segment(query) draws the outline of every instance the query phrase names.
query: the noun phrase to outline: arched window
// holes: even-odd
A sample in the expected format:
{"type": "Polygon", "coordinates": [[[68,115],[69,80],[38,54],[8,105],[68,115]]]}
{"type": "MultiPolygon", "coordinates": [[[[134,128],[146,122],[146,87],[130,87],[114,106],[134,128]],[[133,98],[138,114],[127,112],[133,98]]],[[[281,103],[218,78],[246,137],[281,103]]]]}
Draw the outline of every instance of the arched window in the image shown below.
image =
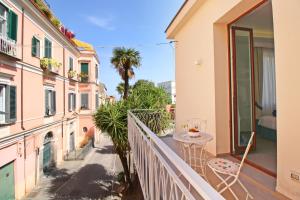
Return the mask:
{"type": "Polygon", "coordinates": [[[45,135],[44,140],[44,144],[50,142],[53,138],[53,133],[51,132],[49,132],[45,135]]]}

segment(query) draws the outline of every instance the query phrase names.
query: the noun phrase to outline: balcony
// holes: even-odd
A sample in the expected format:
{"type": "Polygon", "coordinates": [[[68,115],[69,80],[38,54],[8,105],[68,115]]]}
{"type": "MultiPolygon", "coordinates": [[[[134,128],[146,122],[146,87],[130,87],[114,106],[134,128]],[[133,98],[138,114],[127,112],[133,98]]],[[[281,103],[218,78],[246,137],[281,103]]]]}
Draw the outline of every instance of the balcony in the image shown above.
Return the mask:
{"type": "Polygon", "coordinates": [[[0,52],[8,55],[13,57],[17,57],[17,46],[15,41],[10,39],[10,38],[5,37],[7,36],[0,35],[0,52]]]}
{"type": "MultiPolygon", "coordinates": [[[[132,152],[133,159],[140,182],[143,193],[145,199],[171,199],[173,200],[192,199],[196,200],[201,199],[211,199],[215,200],[222,199],[235,199],[227,189],[221,196],[216,189],[216,185],[220,182],[214,174],[207,168],[206,176],[207,180],[203,178],[182,159],[182,154],[178,144],[173,138],[172,134],[165,136],[159,136],[152,131],[142,121],[150,117],[141,116],[137,111],[128,112],[128,138],[132,152]]],[[[246,186],[255,199],[288,199],[275,191],[276,179],[246,164],[242,169],[240,179],[246,186]]],[[[244,191],[238,185],[234,185],[233,189],[240,199],[246,199],[244,191]]],[[[226,159],[236,159],[229,155],[225,155],[226,159]]]]}

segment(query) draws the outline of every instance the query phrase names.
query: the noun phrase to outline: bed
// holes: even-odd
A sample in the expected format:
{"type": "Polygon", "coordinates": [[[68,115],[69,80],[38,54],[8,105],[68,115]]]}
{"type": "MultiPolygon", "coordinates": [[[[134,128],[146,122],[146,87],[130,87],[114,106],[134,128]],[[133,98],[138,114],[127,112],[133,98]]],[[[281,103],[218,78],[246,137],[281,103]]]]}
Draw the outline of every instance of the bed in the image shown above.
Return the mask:
{"type": "Polygon", "coordinates": [[[269,140],[274,141],[276,141],[277,137],[277,131],[276,126],[277,128],[276,121],[276,117],[274,116],[261,116],[257,121],[257,134],[262,137],[269,140]]]}

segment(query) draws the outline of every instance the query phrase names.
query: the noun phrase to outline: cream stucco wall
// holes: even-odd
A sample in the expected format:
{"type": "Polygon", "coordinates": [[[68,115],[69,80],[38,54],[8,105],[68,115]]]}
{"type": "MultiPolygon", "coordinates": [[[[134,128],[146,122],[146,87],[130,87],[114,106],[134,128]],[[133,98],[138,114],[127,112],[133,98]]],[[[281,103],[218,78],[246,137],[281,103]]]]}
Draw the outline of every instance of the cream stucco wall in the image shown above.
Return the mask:
{"type": "MultiPolygon", "coordinates": [[[[215,140],[209,144],[208,149],[212,154],[226,153],[230,152],[230,124],[228,58],[228,46],[227,25],[247,11],[260,2],[260,0],[255,1],[241,0],[231,0],[221,1],[215,0],[203,1],[201,0],[195,1],[190,0],[188,4],[190,12],[185,11],[184,9],[167,31],[168,38],[176,40],[176,82],[177,86],[176,125],[177,132],[181,132],[182,126],[188,119],[195,118],[203,118],[208,120],[208,131],[214,136],[215,140]],[[200,65],[195,65],[195,61],[200,62],[200,65]]],[[[283,194],[293,199],[300,199],[300,183],[290,180],[291,170],[300,173],[300,159],[299,157],[300,147],[299,143],[300,139],[299,129],[300,97],[299,61],[300,31],[300,15],[299,11],[300,5],[300,0],[290,0],[286,1],[278,0],[272,0],[273,12],[276,71],[277,115],[277,132],[278,136],[277,141],[277,190],[283,194]]]]}
{"type": "Polygon", "coordinates": [[[216,0],[204,1],[190,1],[195,5],[191,9],[193,14],[182,15],[182,20],[186,22],[180,25],[180,29],[171,27],[167,32],[169,38],[172,38],[177,41],[176,46],[176,82],[177,86],[176,119],[176,131],[180,132],[183,123],[192,118],[198,118],[207,120],[207,131],[211,133],[215,138],[212,142],[208,144],[208,150],[213,154],[226,153],[230,152],[229,106],[228,63],[227,32],[226,23],[245,12],[248,8],[253,6],[260,0],[254,1],[248,1],[234,0],[220,1],[216,0]],[[235,15],[229,13],[233,8],[235,15]],[[195,62],[201,63],[196,66],[195,62]]]}
{"type": "Polygon", "coordinates": [[[277,161],[277,190],[294,199],[300,199],[300,183],[293,181],[289,178],[292,170],[300,173],[300,155],[299,157],[300,147],[299,143],[300,141],[299,119],[300,107],[300,81],[299,76],[300,72],[299,63],[300,29],[300,11],[299,13],[300,4],[300,0],[290,0],[286,1],[276,0],[272,0],[273,8],[274,31],[275,45],[276,78],[277,109],[278,111],[277,120],[277,152],[278,156],[277,161]]]}

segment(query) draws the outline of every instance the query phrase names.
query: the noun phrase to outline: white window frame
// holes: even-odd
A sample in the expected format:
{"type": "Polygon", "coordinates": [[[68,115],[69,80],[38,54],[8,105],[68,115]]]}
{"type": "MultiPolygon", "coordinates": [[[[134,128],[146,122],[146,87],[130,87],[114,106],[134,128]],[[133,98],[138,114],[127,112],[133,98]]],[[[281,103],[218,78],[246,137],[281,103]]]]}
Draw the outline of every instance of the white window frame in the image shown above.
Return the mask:
{"type": "MultiPolygon", "coordinates": [[[[2,94],[0,94],[0,98],[4,99],[3,100],[3,108],[0,108],[1,113],[2,112],[5,112],[6,104],[6,97],[5,99],[6,95],[5,96],[6,89],[6,85],[2,84],[0,84],[0,87],[3,87],[2,92],[2,94]]],[[[1,114],[0,112],[1,117],[0,118],[0,124],[4,124],[6,121],[6,116],[5,114],[1,114]]]]}
{"type": "Polygon", "coordinates": [[[4,26],[3,33],[0,32],[0,35],[5,36],[6,38],[7,34],[7,16],[8,14],[6,6],[0,2],[0,6],[1,6],[3,7],[5,11],[4,12],[4,16],[1,16],[0,14],[0,21],[4,21],[4,26]]]}
{"type": "Polygon", "coordinates": [[[71,64],[70,60],[72,59],[72,69],[74,72],[74,58],[71,56],[69,56],[69,71],[70,69],[70,64],[71,64]]]}
{"type": "MultiPolygon", "coordinates": [[[[6,103],[6,87],[11,85],[11,83],[10,79],[4,77],[0,77],[0,85],[4,87],[3,96],[4,102],[3,106],[4,104],[4,111],[5,113],[6,103]]],[[[6,117],[4,114],[4,121],[2,120],[0,120],[0,124],[5,124],[6,122],[6,117]]]]}
{"type": "MultiPolygon", "coordinates": [[[[53,93],[51,93],[51,98],[49,98],[47,103],[50,109],[50,114],[48,115],[44,115],[47,117],[55,115],[55,111],[53,114],[51,110],[52,110],[51,107],[52,109],[52,104],[51,106],[52,101],[56,101],[53,99],[53,93]]],[[[49,91],[55,91],[55,88],[53,87],[48,86],[44,86],[44,94],[46,90],[49,91]]],[[[46,109],[45,112],[43,113],[46,113],[46,109]]],[[[46,96],[43,97],[46,98],[46,96]]],[[[46,105],[45,106],[46,108],[46,105]]]]}
{"type": "Polygon", "coordinates": [[[75,99],[76,97],[76,93],[73,91],[69,91],[69,94],[74,95],[75,95],[75,97],[74,99],[71,95],[70,98],[71,96],[70,105],[71,103],[69,111],[72,112],[72,111],[76,111],[76,103],[75,99]],[[75,107],[74,109],[72,108],[75,107]]]}
{"type": "Polygon", "coordinates": [[[90,104],[89,106],[90,102],[89,103],[90,99],[89,93],[85,92],[81,93],[80,94],[80,109],[83,110],[89,110],[90,108],[90,104]],[[87,107],[83,108],[82,107],[82,95],[85,94],[89,97],[88,98],[87,107]]]}
{"type": "Polygon", "coordinates": [[[41,52],[42,47],[41,49],[42,45],[42,43],[41,38],[35,35],[33,35],[34,38],[39,41],[40,45],[39,46],[39,56],[33,56],[37,58],[42,58],[42,52],[41,54],[42,50],[41,52]]]}

